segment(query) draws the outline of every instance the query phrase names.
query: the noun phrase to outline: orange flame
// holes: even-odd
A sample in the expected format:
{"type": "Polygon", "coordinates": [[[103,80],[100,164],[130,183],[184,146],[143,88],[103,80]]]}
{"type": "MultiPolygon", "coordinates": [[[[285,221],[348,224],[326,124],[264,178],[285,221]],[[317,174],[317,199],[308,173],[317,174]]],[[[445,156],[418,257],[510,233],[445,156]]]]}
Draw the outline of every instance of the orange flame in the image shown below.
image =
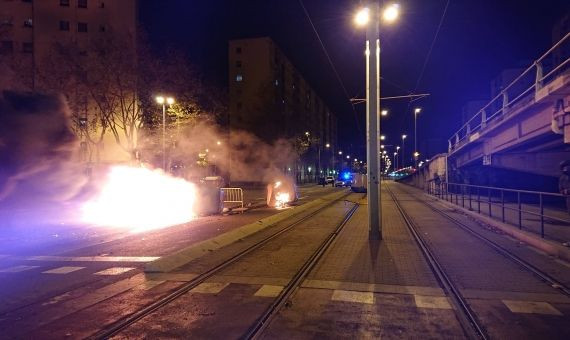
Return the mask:
{"type": "Polygon", "coordinates": [[[95,198],[85,203],[82,208],[83,221],[92,224],[126,229],[132,232],[141,232],[189,222],[195,215],[193,209],[196,197],[196,188],[193,184],[182,179],[169,176],[160,170],[122,166],[114,166],[110,170],[102,189],[95,198]]]}

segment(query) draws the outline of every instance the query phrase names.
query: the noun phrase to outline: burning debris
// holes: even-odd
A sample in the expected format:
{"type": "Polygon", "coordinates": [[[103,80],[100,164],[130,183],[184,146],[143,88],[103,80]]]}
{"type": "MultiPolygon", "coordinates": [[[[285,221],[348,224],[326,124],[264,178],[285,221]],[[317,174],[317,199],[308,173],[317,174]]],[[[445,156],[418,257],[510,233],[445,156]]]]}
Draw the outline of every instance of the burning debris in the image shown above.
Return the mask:
{"type": "Polygon", "coordinates": [[[297,189],[292,179],[281,179],[267,185],[267,205],[278,209],[282,209],[286,207],[290,203],[296,201],[298,197],[297,189]]]}
{"type": "Polygon", "coordinates": [[[169,176],[160,170],[122,166],[112,166],[97,195],[83,205],[82,210],[84,223],[128,229],[132,232],[139,232],[162,228],[173,225],[181,224],[189,221],[195,216],[194,209],[194,204],[196,200],[196,188],[193,184],[182,179],[169,176]]]}

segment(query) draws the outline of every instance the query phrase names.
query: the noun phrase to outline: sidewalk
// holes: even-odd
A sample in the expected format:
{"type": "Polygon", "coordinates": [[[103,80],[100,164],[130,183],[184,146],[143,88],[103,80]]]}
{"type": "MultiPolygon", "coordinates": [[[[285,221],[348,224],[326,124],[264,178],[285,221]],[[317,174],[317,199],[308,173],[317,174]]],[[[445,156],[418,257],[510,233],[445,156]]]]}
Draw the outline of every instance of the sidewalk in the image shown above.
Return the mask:
{"type": "Polygon", "coordinates": [[[269,328],[265,338],[430,338],[463,338],[463,333],[444,294],[404,223],[402,218],[387,193],[383,193],[383,231],[384,239],[380,241],[368,241],[367,205],[366,199],[339,235],[335,242],[296,295],[289,308],[282,310],[280,315],[269,328]]]}

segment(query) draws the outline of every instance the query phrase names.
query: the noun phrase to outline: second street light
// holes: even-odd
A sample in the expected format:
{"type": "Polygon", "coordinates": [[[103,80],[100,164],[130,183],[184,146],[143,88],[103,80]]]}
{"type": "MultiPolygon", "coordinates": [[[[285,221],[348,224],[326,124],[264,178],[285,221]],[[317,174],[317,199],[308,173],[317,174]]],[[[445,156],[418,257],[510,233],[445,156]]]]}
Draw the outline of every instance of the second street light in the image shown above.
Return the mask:
{"type": "MultiPolygon", "coordinates": [[[[378,240],[382,239],[382,214],[381,205],[379,143],[380,123],[379,115],[380,111],[380,49],[379,32],[380,10],[379,5],[377,1],[368,1],[369,6],[360,10],[356,15],[355,22],[359,26],[366,26],[365,58],[366,60],[366,113],[367,135],[367,177],[368,211],[369,240],[378,240]]],[[[389,6],[384,10],[383,17],[384,21],[391,22],[397,18],[399,9],[398,5],[393,4],[389,6]]]]}
{"type": "Polygon", "coordinates": [[[406,163],[405,150],[405,140],[407,137],[407,135],[403,134],[402,137],[402,168],[405,168],[406,163]]]}
{"type": "Polygon", "coordinates": [[[166,104],[170,105],[174,104],[174,99],[171,97],[156,96],[156,102],[160,105],[162,105],[162,166],[164,171],[167,172],[166,165],[166,104]]]}
{"type": "Polygon", "coordinates": [[[420,112],[421,112],[421,108],[415,108],[414,113],[414,158],[415,166],[417,169],[417,164],[418,158],[416,154],[418,154],[419,156],[417,145],[417,117],[420,112]]]}

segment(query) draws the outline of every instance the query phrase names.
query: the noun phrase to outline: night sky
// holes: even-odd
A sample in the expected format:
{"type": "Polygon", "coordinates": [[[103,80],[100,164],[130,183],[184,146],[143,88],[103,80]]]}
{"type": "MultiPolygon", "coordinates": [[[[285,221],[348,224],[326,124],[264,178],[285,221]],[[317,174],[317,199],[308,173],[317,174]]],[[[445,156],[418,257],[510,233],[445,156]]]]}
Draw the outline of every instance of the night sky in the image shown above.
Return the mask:
{"type": "MultiPolygon", "coordinates": [[[[497,0],[451,0],[421,80],[420,74],[448,0],[401,0],[401,17],[395,24],[381,27],[381,96],[394,96],[415,93],[431,93],[429,97],[410,104],[407,100],[382,102],[382,107],[390,109],[390,115],[382,120],[382,132],[388,138],[385,144],[399,144],[401,133],[413,135],[413,108],[417,105],[423,108],[418,124],[418,141],[440,137],[441,151],[445,151],[446,141],[461,124],[461,107],[469,100],[490,98],[490,81],[506,68],[527,67],[552,45],[552,29],[554,24],[570,11],[570,1],[562,0],[527,1],[497,0]]],[[[363,104],[356,105],[356,116],[331,68],[298,0],[211,0],[207,1],[183,0],[140,0],[141,25],[146,31],[153,48],[158,51],[169,47],[183,50],[210,81],[225,90],[227,86],[227,40],[235,38],[269,36],[276,42],[339,118],[339,145],[359,157],[365,157],[365,108],[363,104]]],[[[344,84],[350,97],[364,97],[364,31],[354,27],[352,18],[361,1],[321,0],[302,0],[305,5],[344,84]]],[[[413,140],[409,139],[405,147],[411,149],[413,140]]]]}

